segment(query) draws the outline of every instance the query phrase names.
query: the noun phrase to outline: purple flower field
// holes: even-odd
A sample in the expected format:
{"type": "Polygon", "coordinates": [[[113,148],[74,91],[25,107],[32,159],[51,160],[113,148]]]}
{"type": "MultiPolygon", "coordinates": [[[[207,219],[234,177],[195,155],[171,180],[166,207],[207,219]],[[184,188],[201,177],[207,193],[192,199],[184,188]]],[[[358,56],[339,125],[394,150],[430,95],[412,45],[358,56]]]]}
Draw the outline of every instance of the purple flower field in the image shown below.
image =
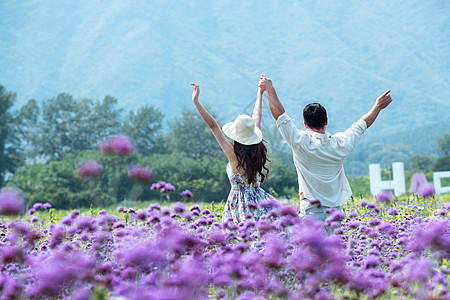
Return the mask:
{"type": "MultiPolygon", "coordinates": [[[[221,210],[201,208],[197,205],[186,207],[178,203],[166,208],[154,203],[145,209],[121,208],[111,212],[104,210],[84,214],[75,210],[60,218],[57,211],[45,205],[35,205],[33,214],[20,217],[4,216],[0,225],[0,289],[1,299],[274,299],[450,299],[449,281],[450,277],[450,229],[448,196],[437,198],[412,197],[379,201],[353,200],[344,207],[344,212],[331,212],[327,223],[336,226],[332,235],[313,219],[300,219],[295,208],[290,206],[280,206],[264,216],[256,223],[249,217],[247,222],[235,224],[230,221],[222,223],[221,210]]],[[[22,209],[13,204],[15,200],[22,201],[19,194],[1,192],[2,201],[10,201],[2,210],[3,214],[15,214],[22,209]]]]}

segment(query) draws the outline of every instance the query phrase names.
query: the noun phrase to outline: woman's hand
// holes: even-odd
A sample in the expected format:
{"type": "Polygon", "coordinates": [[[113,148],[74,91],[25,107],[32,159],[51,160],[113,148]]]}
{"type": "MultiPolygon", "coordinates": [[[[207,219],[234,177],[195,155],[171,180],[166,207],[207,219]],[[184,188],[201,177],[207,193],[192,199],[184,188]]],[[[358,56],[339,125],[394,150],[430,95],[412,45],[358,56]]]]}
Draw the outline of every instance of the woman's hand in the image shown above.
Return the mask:
{"type": "Polygon", "coordinates": [[[258,89],[258,95],[262,95],[264,93],[264,89],[263,91],[259,86],[258,89]]]}
{"type": "Polygon", "coordinates": [[[199,85],[195,83],[191,83],[189,84],[194,86],[194,91],[192,95],[192,101],[195,102],[193,103],[198,102],[199,90],[199,85]]]}

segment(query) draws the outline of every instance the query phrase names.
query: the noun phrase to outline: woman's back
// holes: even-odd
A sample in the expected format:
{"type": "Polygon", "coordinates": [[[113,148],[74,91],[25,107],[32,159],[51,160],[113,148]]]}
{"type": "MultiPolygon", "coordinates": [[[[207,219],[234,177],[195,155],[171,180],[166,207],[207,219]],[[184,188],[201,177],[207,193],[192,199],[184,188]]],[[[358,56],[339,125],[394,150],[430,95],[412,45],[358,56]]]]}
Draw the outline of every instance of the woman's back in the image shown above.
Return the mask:
{"type": "Polygon", "coordinates": [[[276,201],[272,196],[263,190],[260,186],[260,176],[258,176],[258,181],[249,183],[247,174],[233,173],[229,163],[226,169],[231,186],[230,192],[228,196],[223,215],[223,222],[230,218],[233,219],[234,223],[238,223],[244,220],[249,216],[250,216],[256,221],[263,215],[269,212],[270,208],[266,206],[262,206],[261,203],[271,201],[269,202],[276,201]]]}

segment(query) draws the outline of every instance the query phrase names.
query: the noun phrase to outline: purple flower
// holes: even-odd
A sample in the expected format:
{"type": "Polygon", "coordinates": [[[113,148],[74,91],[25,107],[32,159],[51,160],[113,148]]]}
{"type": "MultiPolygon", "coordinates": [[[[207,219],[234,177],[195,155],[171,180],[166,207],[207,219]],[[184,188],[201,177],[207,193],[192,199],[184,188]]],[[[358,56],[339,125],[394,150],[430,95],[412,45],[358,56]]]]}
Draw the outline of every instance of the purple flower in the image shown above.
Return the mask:
{"type": "Polygon", "coordinates": [[[38,217],[34,216],[29,220],[33,223],[34,223],[38,221],[40,219],[38,217]]]}
{"type": "Polygon", "coordinates": [[[82,179],[89,179],[97,176],[102,172],[103,168],[100,162],[99,162],[95,160],[89,160],[79,164],[75,171],[77,176],[82,179]]]}
{"type": "Polygon", "coordinates": [[[107,138],[100,143],[99,146],[100,151],[108,155],[118,155],[127,156],[133,153],[135,149],[133,141],[127,136],[123,134],[117,134],[119,135],[112,136],[107,138]]]}
{"type": "Polygon", "coordinates": [[[148,208],[148,211],[159,210],[161,209],[160,205],[157,203],[153,203],[155,204],[150,204],[148,208]]]}
{"type": "Polygon", "coordinates": [[[280,207],[280,203],[278,201],[271,199],[266,199],[258,203],[260,207],[269,208],[273,207],[276,208],[280,207]]]}
{"type": "Polygon", "coordinates": [[[348,224],[348,227],[352,229],[355,229],[359,227],[360,224],[361,223],[355,220],[352,220],[354,221],[350,221],[348,224]]]}
{"type": "Polygon", "coordinates": [[[433,272],[433,270],[432,266],[429,261],[428,261],[424,259],[420,259],[420,260],[411,261],[408,265],[406,269],[406,274],[408,281],[416,281],[424,283],[427,282],[428,278],[432,276],[433,272]]]}
{"type": "Polygon", "coordinates": [[[418,195],[425,198],[433,196],[435,194],[435,190],[433,186],[430,184],[422,184],[418,192],[418,195]]]}
{"type": "Polygon", "coordinates": [[[449,256],[450,252],[450,237],[448,233],[450,228],[450,224],[446,221],[442,220],[433,220],[424,227],[422,226],[416,229],[413,233],[411,242],[409,246],[410,250],[415,251],[422,250],[429,246],[435,250],[440,250],[445,251],[449,256]]]}
{"type": "Polygon", "coordinates": [[[49,203],[45,203],[44,205],[43,203],[43,208],[45,209],[49,209],[53,206],[49,203]]]}
{"type": "Polygon", "coordinates": [[[167,182],[160,181],[162,182],[155,183],[151,185],[150,189],[153,190],[161,189],[165,187],[166,183],[167,182]]]}
{"type": "Polygon", "coordinates": [[[184,212],[185,208],[184,210],[184,205],[180,203],[175,203],[172,207],[172,208],[175,212],[179,214],[180,213],[184,212]]]}
{"type": "Polygon", "coordinates": [[[368,207],[366,208],[373,209],[376,207],[376,204],[373,202],[368,202],[366,206],[368,207]]]}
{"type": "Polygon", "coordinates": [[[387,212],[389,215],[397,215],[400,213],[394,208],[389,208],[387,212]]]}
{"type": "Polygon", "coordinates": [[[72,219],[73,219],[77,218],[80,214],[80,211],[78,210],[72,210],[71,213],[71,215],[70,215],[72,219]]]}
{"type": "Polygon", "coordinates": [[[168,183],[166,183],[164,187],[159,191],[163,194],[171,192],[175,190],[175,188],[172,184],[168,183]]]}
{"type": "Polygon", "coordinates": [[[387,222],[384,222],[378,226],[378,230],[381,232],[384,232],[388,234],[388,235],[392,235],[396,233],[397,233],[397,231],[393,225],[387,222]]]}
{"type": "Polygon", "coordinates": [[[32,215],[37,211],[33,208],[32,208],[28,210],[28,214],[31,215],[32,215]]]}
{"type": "Polygon", "coordinates": [[[0,215],[20,215],[25,209],[25,201],[23,197],[22,192],[17,189],[5,188],[0,191],[0,215]]]}
{"type": "Polygon", "coordinates": [[[381,219],[379,218],[373,218],[375,219],[371,219],[368,221],[368,225],[373,227],[377,226],[381,223],[381,219]]]}
{"type": "Polygon", "coordinates": [[[147,213],[143,210],[138,210],[135,215],[135,216],[137,219],[142,221],[146,219],[147,215],[147,213]]]}
{"type": "Polygon", "coordinates": [[[376,196],[375,194],[375,198],[379,201],[383,203],[386,203],[392,200],[393,198],[393,196],[391,192],[387,190],[381,190],[376,196]]]}
{"type": "Polygon", "coordinates": [[[342,211],[338,210],[334,210],[336,211],[333,211],[330,217],[332,218],[332,221],[339,221],[345,219],[345,215],[342,211]]]}
{"type": "Polygon", "coordinates": [[[348,216],[350,218],[355,218],[359,216],[356,210],[351,210],[348,216]]]}
{"type": "Polygon", "coordinates": [[[201,210],[199,206],[197,205],[193,205],[190,209],[191,212],[197,211],[199,214],[201,211],[201,210]]]}
{"type": "Polygon", "coordinates": [[[321,208],[322,204],[321,206],[321,202],[320,199],[316,198],[317,199],[313,199],[308,202],[312,205],[315,205],[319,208],[321,208]]]}
{"type": "Polygon", "coordinates": [[[291,205],[285,205],[287,206],[282,206],[279,208],[278,209],[278,213],[282,216],[286,216],[297,217],[297,210],[291,205]]]}
{"type": "Polygon", "coordinates": [[[377,267],[380,263],[379,258],[375,256],[370,256],[368,257],[367,258],[365,264],[366,268],[370,268],[377,267]]]}
{"type": "Polygon", "coordinates": [[[334,230],[334,234],[336,235],[340,235],[344,233],[343,229],[341,228],[337,228],[334,230]]]}
{"type": "Polygon", "coordinates": [[[181,195],[182,196],[188,198],[192,198],[193,196],[192,192],[188,190],[186,190],[182,192],[181,195]]]}
{"type": "Polygon", "coordinates": [[[130,178],[138,182],[143,183],[148,183],[152,181],[154,176],[153,172],[149,169],[143,166],[136,165],[132,165],[130,166],[129,166],[127,171],[130,178]]]}
{"type": "Polygon", "coordinates": [[[43,205],[41,204],[43,203],[35,203],[33,206],[33,207],[36,211],[40,209],[40,207],[41,209],[43,205]]]}

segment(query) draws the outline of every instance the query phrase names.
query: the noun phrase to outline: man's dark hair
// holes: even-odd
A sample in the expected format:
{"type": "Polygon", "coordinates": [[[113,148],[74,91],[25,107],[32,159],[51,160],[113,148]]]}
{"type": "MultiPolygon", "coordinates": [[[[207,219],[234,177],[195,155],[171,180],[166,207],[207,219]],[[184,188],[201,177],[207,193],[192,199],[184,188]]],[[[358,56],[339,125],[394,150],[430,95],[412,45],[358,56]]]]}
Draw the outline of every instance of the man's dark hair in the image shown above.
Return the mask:
{"type": "Polygon", "coordinates": [[[303,117],[304,121],[308,127],[315,129],[319,129],[325,126],[327,118],[327,113],[324,107],[318,103],[311,103],[313,104],[309,104],[304,108],[303,113],[303,117]]]}

